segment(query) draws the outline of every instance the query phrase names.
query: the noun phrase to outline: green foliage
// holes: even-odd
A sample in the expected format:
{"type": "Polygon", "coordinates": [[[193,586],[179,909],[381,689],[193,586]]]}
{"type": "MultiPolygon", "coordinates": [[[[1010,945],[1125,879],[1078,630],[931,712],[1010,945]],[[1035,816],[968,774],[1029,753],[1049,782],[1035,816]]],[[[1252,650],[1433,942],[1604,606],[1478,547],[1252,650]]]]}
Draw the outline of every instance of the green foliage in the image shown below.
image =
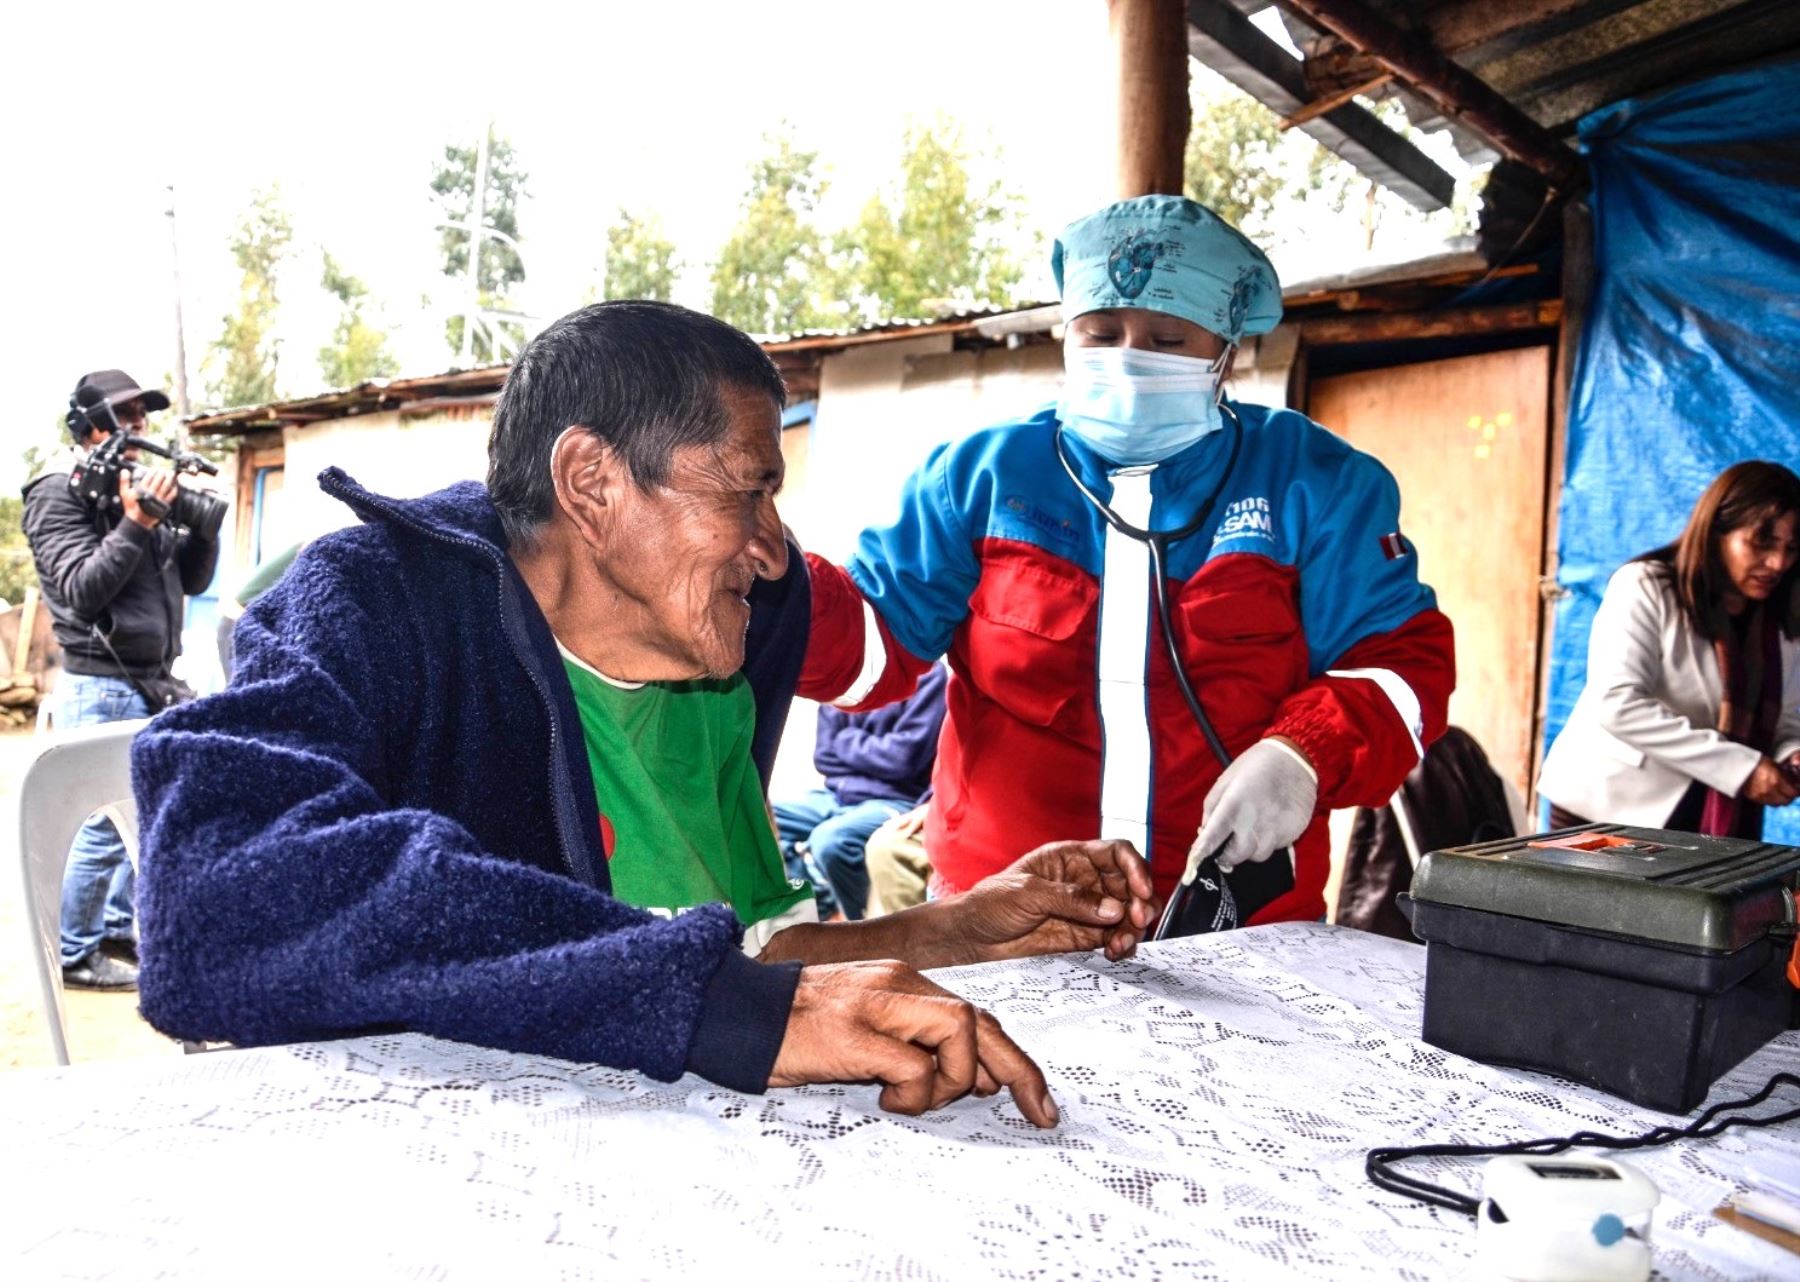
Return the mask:
{"type": "MultiPolygon", "coordinates": [[[[1372,248],[1378,228],[1391,223],[1391,235],[1406,237],[1423,234],[1433,239],[1467,233],[1474,226],[1479,180],[1459,183],[1454,208],[1423,214],[1296,129],[1282,133],[1275,113],[1210,72],[1196,77],[1193,121],[1185,157],[1185,194],[1213,209],[1266,249],[1272,248],[1283,232],[1294,235],[1298,205],[1319,206],[1361,224],[1363,248],[1372,248]]],[[[1359,98],[1355,101],[1387,125],[1430,153],[1430,140],[1409,124],[1402,104],[1395,98],[1374,101],[1359,98]]]]}
{"type": "Polygon", "coordinates": [[[828,184],[816,173],[818,152],[799,150],[786,126],[779,133],[767,136],[768,153],[754,163],[737,226],[721,250],[712,273],[712,313],[747,332],[769,335],[844,324],[848,309],[830,299],[834,292],[825,238],[815,224],[816,210],[828,184]]]}
{"type": "Polygon", "coordinates": [[[1226,93],[1196,104],[1185,154],[1186,196],[1206,206],[1248,235],[1264,227],[1287,183],[1275,160],[1283,139],[1276,115],[1253,97],[1242,93],[1226,93]]]}
{"type": "MultiPolygon", "coordinates": [[[[519,240],[517,209],[528,179],[508,138],[494,136],[490,130],[487,180],[483,205],[483,224],[519,240]]],[[[438,164],[430,184],[446,221],[467,222],[471,212],[477,164],[477,148],[445,145],[443,160],[438,164]]],[[[524,264],[512,248],[499,241],[483,239],[479,282],[482,290],[502,294],[506,286],[525,280],[524,264]]],[[[467,270],[468,232],[448,227],[441,234],[444,274],[461,277],[467,270]]]]}
{"type": "Polygon", "coordinates": [[[674,244],[665,237],[660,219],[654,215],[636,216],[621,207],[617,220],[607,231],[607,250],[603,296],[608,299],[649,299],[666,302],[670,301],[679,267],[674,244]]]}
{"type": "MultiPolygon", "coordinates": [[[[22,601],[26,589],[37,584],[34,562],[22,528],[23,498],[18,492],[0,495],[0,600],[15,605],[22,601]]],[[[71,441],[61,414],[53,416],[50,427],[33,443],[22,451],[23,466],[21,474],[27,480],[37,476],[51,459],[71,441]]]]}
{"type": "Polygon", "coordinates": [[[0,495],[0,598],[7,604],[15,605],[22,601],[26,590],[37,583],[33,559],[22,528],[23,498],[16,494],[0,495]]]}
{"type": "MultiPolygon", "coordinates": [[[[487,181],[484,189],[482,224],[519,241],[518,210],[528,179],[509,140],[489,133],[487,181]]],[[[445,221],[467,223],[472,211],[478,159],[476,147],[447,146],[430,183],[445,221]]],[[[524,281],[526,272],[522,260],[512,246],[485,236],[481,243],[478,277],[478,295],[481,308],[505,309],[508,287],[524,281]]],[[[462,281],[467,275],[470,233],[459,228],[445,228],[441,235],[444,274],[462,281]]],[[[487,364],[497,359],[486,334],[478,330],[471,347],[478,362],[487,364]]],[[[452,351],[461,354],[463,318],[459,313],[446,323],[446,337],[452,351]]]]}
{"type": "Polygon", "coordinates": [[[241,406],[261,404],[275,399],[278,356],[271,335],[279,302],[276,291],[276,272],[292,241],[292,227],[276,185],[256,192],[228,245],[242,274],[237,312],[223,318],[223,332],[212,345],[208,361],[217,363],[218,375],[209,382],[209,397],[216,405],[241,406]]]}
{"type": "Polygon", "coordinates": [[[321,372],[331,388],[349,388],[375,378],[388,377],[398,373],[398,363],[387,350],[385,333],[367,323],[362,314],[368,291],[362,281],[346,273],[330,254],[325,253],[321,285],[341,303],[340,316],[330,344],[320,349],[318,357],[321,372]]]}
{"type": "Polygon", "coordinates": [[[1021,234],[1018,200],[1005,196],[998,180],[977,187],[968,173],[969,151],[961,127],[941,116],[929,124],[912,123],[909,128],[895,188],[871,198],[852,230],[838,241],[844,283],[865,321],[923,317],[985,304],[1002,305],[1014,303],[1022,268],[1007,246],[1021,234]]]}

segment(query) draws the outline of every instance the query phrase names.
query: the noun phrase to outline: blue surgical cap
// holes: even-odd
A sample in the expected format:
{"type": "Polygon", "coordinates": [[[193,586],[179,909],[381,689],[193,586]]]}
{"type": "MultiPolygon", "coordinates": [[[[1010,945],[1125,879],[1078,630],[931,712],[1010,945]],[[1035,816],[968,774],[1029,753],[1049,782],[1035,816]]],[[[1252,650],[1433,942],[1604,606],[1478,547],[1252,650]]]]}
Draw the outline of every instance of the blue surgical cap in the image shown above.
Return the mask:
{"type": "Polygon", "coordinates": [[[1070,224],[1056,242],[1051,260],[1066,320],[1103,308],[1142,308],[1161,311],[1192,322],[1232,342],[1273,329],[1283,315],[1278,277],[1266,254],[1207,207],[1178,196],[1152,195],[1121,201],[1070,224]]]}

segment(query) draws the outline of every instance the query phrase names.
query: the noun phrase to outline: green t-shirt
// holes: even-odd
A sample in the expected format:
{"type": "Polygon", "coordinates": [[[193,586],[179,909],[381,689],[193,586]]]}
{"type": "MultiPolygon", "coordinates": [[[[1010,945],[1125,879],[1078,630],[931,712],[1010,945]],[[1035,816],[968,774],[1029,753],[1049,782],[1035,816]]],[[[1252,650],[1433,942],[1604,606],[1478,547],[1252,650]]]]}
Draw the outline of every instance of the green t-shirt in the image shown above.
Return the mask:
{"type": "Polygon", "coordinates": [[[601,815],[602,836],[615,898],[642,908],[671,911],[707,903],[728,902],[745,926],[776,917],[811,895],[811,887],[787,879],[750,752],[754,721],[754,699],[741,673],[727,679],[619,686],[564,653],[565,668],[572,684],[601,815]]]}

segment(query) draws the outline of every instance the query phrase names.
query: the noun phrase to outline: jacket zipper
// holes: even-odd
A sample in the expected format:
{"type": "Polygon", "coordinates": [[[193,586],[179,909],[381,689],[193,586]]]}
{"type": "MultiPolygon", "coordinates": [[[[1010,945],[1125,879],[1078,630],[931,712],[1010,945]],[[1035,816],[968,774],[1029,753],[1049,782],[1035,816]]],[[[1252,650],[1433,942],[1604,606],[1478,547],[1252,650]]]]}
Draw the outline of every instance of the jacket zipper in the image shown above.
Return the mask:
{"type": "Polygon", "coordinates": [[[354,500],[343,491],[335,477],[321,477],[321,487],[354,509],[360,501],[385,517],[438,542],[477,551],[497,572],[496,604],[509,647],[526,673],[544,708],[550,729],[550,779],[558,836],[558,852],[565,868],[573,880],[584,881],[570,852],[567,826],[568,806],[564,804],[568,783],[562,768],[562,750],[554,702],[536,667],[523,656],[507,622],[505,569],[494,549],[485,543],[431,529],[388,507],[375,496],[364,491],[362,497],[354,500]]]}

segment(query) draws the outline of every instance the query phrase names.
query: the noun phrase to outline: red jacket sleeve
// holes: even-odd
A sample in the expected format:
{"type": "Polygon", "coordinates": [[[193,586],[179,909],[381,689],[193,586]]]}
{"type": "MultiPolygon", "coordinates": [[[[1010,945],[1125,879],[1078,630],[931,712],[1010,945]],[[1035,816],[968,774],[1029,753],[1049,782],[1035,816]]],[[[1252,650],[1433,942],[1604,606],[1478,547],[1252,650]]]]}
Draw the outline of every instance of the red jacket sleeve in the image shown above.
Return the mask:
{"type": "Polygon", "coordinates": [[[1434,608],[1420,611],[1397,628],[1362,639],[1346,650],[1330,668],[1284,701],[1268,734],[1287,737],[1302,749],[1318,772],[1320,808],[1386,805],[1428,746],[1446,729],[1448,700],[1455,684],[1453,631],[1449,619],[1434,608]]]}
{"type": "Polygon", "coordinates": [[[812,585],[811,629],[797,694],[852,711],[866,711],[911,696],[919,679],[931,666],[931,661],[911,654],[895,640],[884,621],[870,606],[846,570],[808,552],[806,558],[812,585]],[[868,630],[871,621],[876,631],[872,637],[868,630]]]}

